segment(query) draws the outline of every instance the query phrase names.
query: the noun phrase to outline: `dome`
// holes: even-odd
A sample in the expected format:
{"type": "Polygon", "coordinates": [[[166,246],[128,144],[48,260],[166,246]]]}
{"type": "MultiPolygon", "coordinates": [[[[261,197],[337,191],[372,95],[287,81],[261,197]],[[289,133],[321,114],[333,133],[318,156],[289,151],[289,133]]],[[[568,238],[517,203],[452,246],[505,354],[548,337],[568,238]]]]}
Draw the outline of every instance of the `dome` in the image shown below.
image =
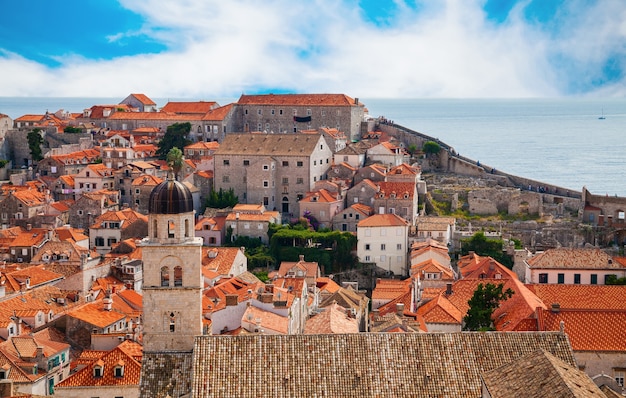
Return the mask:
{"type": "Polygon", "coordinates": [[[149,202],[149,213],[154,214],[176,214],[192,212],[194,209],[192,195],[189,189],[183,184],[173,179],[167,179],[167,180],[159,184],[151,191],[149,202]]]}

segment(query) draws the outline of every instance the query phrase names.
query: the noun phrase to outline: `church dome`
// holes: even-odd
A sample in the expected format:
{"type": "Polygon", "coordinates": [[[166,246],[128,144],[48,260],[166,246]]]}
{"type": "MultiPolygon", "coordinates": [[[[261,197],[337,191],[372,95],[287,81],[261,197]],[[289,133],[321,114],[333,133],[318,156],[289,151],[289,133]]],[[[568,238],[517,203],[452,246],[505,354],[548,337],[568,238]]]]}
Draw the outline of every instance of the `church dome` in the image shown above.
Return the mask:
{"type": "Polygon", "coordinates": [[[176,214],[192,212],[194,210],[192,194],[188,188],[183,184],[173,179],[169,178],[155,187],[150,194],[149,205],[149,214],[176,214]]]}

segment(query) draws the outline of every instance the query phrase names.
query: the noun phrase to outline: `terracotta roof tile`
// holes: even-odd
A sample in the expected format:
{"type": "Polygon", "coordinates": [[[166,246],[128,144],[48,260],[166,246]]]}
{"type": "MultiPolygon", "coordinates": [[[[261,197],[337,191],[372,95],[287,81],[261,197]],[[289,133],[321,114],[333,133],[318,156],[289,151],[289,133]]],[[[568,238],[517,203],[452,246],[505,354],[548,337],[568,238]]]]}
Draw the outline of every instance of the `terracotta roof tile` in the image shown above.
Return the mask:
{"type": "Polygon", "coordinates": [[[605,395],[593,381],[590,377],[574,365],[566,363],[543,349],[539,349],[518,359],[482,374],[482,379],[491,398],[520,397],[592,397],[605,398],[605,395]]]}
{"type": "MultiPolygon", "coordinates": [[[[570,366],[576,366],[566,335],[557,333],[493,333],[369,333],[277,336],[257,335],[220,337],[216,336],[197,336],[194,351],[194,369],[191,395],[198,398],[214,396],[266,397],[291,396],[307,397],[320,396],[351,397],[413,397],[422,396],[477,397],[481,395],[481,373],[496,368],[541,348],[547,350],[570,366]],[[266,366],[258,366],[258,358],[262,358],[266,366]],[[255,372],[256,377],[240,377],[255,372]]],[[[158,384],[149,387],[155,396],[170,380],[163,378],[158,384]]],[[[155,366],[145,369],[144,375],[157,371],[155,366]]]]}
{"type": "Polygon", "coordinates": [[[354,317],[350,317],[345,309],[336,303],[333,303],[323,311],[307,319],[305,327],[304,334],[316,334],[339,333],[358,333],[359,329],[358,320],[354,317]]]}
{"type": "Polygon", "coordinates": [[[354,99],[342,94],[268,94],[264,95],[242,95],[236,104],[243,105],[267,105],[300,106],[352,106],[357,105],[354,99]]]}
{"type": "Polygon", "coordinates": [[[552,269],[556,268],[561,269],[569,268],[582,269],[623,269],[624,267],[617,262],[614,262],[610,256],[601,250],[596,248],[583,249],[565,248],[557,248],[548,250],[533,257],[527,261],[528,265],[534,269],[552,269]]]}
{"type": "Polygon", "coordinates": [[[169,101],[161,110],[161,112],[165,112],[181,114],[199,114],[203,115],[219,105],[215,101],[197,101],[183,102],[169,101]]]}
{"type": "Polygon", "coordinates": [[[409,222],[395,214],[376,214],[361,220],[358,224],[358,228],[367,227],[382,227],[405,226],[409,226],[409,222]]]}

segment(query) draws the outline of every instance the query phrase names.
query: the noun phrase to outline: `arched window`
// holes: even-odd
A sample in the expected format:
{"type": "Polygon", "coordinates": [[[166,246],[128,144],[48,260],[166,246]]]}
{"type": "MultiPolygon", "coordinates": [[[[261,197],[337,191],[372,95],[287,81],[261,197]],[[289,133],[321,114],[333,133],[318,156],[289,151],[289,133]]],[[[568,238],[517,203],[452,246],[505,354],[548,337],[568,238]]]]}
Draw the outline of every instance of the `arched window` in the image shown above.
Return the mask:
{"type": "Polygon", "coordinates": [[[189,227],[189,220],[187,219],[185,219],[185,237],[189,237],[190,236],[189,227]]]}
{"type": "Polygon", "coordinates": [[[173,220],[168,220],[168,238],[175,238],[175,224],[173,220]]]}
{"type": "Polygon", "coordinates": [[[161,268],[161,285],[162,287],[166,287],[169,286],[169,268],[165,266],[161,268]]]}
{"type": "Polygon", "coordinates": [[[182,286],[183,282],[182,280],[183,272],[182,267],[180,266],[176,266],[174,269],[174,286],[182,286]]]}
{"type": "Polygon", "coordinates": [[[175,314],[172,312],[169,317],[169,328],[170,332],[175,332],[175,325],[176,323],[175,314]]]}
{"type": "Polygon", "coordinates": [[[158,237],[157,220],[153,220],[153,237],[156,238],[158,237]]]}

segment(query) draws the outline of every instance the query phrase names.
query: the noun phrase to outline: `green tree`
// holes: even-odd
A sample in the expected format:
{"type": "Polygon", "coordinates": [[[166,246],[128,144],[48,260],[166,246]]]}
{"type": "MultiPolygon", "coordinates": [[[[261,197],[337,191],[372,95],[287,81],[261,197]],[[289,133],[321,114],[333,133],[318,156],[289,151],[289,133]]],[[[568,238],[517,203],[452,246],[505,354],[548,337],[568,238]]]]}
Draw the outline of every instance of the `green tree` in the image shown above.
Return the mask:
{"type": "Polygon", "coordinates": [[[618,278],[615,274],[611,274],[606,276],[605,284],[608,285],[626,285],[626,277],[624,277],[618,278]]]}
{"type": "Polygon", "coordinates": [[[235,206],[238,202],[238,196],[235,194],[234,189],[230,188],[228,191],[224,191],[221,187],[219,191],[212,190],[208,197],[206,201],[206,207],[212,208],[216,208],[220,209],[235,206]]]}
{"type": "Polygon", "coordinates": [[[513,265],[513,259],[503,251],[504,243],[502,239],[488,239],[481,230],[475,234],[470,238],[461,240],[461,255],[467,255],[470,251],[482,256],[488,256],[492,258],[508,268],[511,269],[513,265]]]}
{"type": "Polygon", "coordinates": [[[407,151],[412,157],[416,153],[418,149],[416,144],[412,143],[407,147],[407,151]]]}
{"type": "Polygon", "coordinates": [[[437,154],[440,152],[441,148],[439,144],[437,142],[433,141],[426,141],[423,145],[422,149],[424,153],[429,154],[437,154]]]}
{"type": "Polygon", "coordinates": [[[32,161],[36,162],[43,159],[41,146],[43,143],[43,138],[41,134],[41,128],[35,128],[27,134],[27,139],[31,155],[32,161]]]}
{"type": "Polygon", "coordinates": [[[184,159],[182,151],[177,147],[173,147],[168,153],[166,159],[168,165],[172,170],[174,174],[174,178],[178,177],[181,170],[182,170],[184,163],[184,159]]]}
{"type": "Polygon", "coordinates": [[[84,131],[80,128],[71,126],[68,126],[63,129],[64,133],[68,133],[73,134],[81,133],[84,131]]]}
{"type": "Polygon", "coordinates": [[[187,137],[191,130],[191,125],[188,121],[184,123],[175,123],[172,125],[168,126],[165,134],[158,143],[158,148],[156,154],[160,160],[166,160],[168,152],[175,147],[184,149],[185,145],[186,146],[192,143],[187,137]]]}
{"type": "Polygon", "coordinates": [[[504,301],[513,296],[514,291],[509,288],[503,292],[503,284],[496,285],[491,283],[484,285],[480,282],[471,299],[468,300],[469,308],[466,315],[463,319],[464,323],[463,330],[476,331],[482,331],[495,330],[491,317],[493,313],[499,306],[501,301],[504,301]]]}

